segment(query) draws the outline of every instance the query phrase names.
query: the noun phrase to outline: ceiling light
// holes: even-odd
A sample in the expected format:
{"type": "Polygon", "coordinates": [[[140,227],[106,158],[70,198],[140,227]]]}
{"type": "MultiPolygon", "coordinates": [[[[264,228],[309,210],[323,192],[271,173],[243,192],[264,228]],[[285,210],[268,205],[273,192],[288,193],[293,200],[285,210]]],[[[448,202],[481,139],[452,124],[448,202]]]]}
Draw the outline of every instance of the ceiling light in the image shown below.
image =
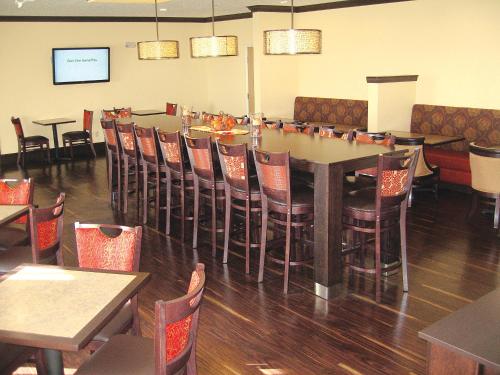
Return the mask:
{"type": "Polygon", "coordinates": [[[238,56],[238,43],[237,36],[232,35],[220,36],[215,36],[215,15],[214,0],[212,0],[212,36],[198,37],[190,38],[191,52],[192,58],[207,57],[238,56]]]}
{"type": "Polygon", "coordinates": [[[170,40],[159,40],[158,10],[157,1],[159,0],[155,0],[155,10],[156,32],[157,39],[154,41],[142,41],[137,43],[138,51],[138,58],[141,60],[155,60],[175,58],[179,58],[179,45],[178,41],[170,40]]]}
{"type": "Polygon", "coordinates": [[[292,0],[291,5],[291,29],[270,30],[264,31],[264,53],[268,55],[285,55],[308,54],[321,54],[321,30],[313,29],[294,29],[294,0],[292,0]]]}

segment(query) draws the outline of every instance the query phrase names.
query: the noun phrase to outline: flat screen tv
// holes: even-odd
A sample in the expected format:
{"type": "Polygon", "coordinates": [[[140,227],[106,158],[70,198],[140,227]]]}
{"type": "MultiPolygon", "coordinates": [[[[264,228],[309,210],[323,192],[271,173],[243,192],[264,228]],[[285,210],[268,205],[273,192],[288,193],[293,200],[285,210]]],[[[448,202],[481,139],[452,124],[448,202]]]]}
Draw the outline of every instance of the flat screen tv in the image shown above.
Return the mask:
{"type": "Polygon", "coordinates": [[[89,47],[85,48],[52,48],[53,81],[54,85],[91,83],[106,82],[110,81],[110,47],[89,47]]]}

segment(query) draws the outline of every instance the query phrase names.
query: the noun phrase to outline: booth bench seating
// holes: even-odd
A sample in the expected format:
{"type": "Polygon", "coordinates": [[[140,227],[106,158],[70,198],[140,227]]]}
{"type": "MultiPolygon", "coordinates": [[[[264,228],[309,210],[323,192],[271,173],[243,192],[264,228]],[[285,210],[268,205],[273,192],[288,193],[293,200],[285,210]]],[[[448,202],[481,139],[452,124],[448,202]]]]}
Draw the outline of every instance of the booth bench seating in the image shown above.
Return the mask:
{"type": "Polygon", "coordinates": [[[411,132],[427,134],[436,134],[448,136],[464,136],[466,140],[437,147],[425,147],[425,155],[428,162],[440,167],[440,181],[448,183],[471,186],[471,174],[469,160],[469,144],[474,141],[481,146],[489,147],[500,144],[500,110],[431,105],[415,104],[412,109],[411,124],[411,132]]]}
{"type": "Polygon", "coordinates": [[[368,111],[368,102],[361,100],[340,99],[330,98],[304,97],[296,97],[294,105],[294,120],[304,122],[310,122],[330,124],[334,124],[338,130],[347,131],[350,129],[366,129],[367,125],[368,111]]]}

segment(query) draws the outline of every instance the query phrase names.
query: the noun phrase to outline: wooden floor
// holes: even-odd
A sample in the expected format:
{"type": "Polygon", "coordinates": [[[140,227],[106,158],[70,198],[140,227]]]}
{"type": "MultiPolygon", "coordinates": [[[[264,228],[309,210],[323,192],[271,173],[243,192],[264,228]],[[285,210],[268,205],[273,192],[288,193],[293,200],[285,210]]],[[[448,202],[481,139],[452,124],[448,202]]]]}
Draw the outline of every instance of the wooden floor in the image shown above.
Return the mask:
{"type": "MultiPolygon", "coordinates": [[[[167,238],[150,224],[144,229],[141,270],[153,273],[152,281],[139,293],[143,335],[152,336],[154,300],[176,298],[186,290],[189,276],[196,262],[205,262],[208,280],[201,316],[198,344],[198,367],[200,375],[245,374],[273,375],[290,374],[425,374],[425,342],[417,338],[418,331],[494,289],[500,285],[500,241],[491,228],[491,217],[476,216],[472,224],[465,221],[470,196],[458,192],[442,191],[438,202],[425,193],[416,196],[414,207],[409,212],[409,232],[408,236],[410,293],[403,295],[400,273],[385,279],[382,304],[375,303],[373,278],[345,272],[342,295],[328,302],[312,294],[312,270],[308,268],[292,272],[290,293],[285,297],[282,293],[282,276],[280,267],[267,268],[264,283],[258,284],[256,280],[256,259],[252,261],[251,275],[244,275],[244,260],[238,251],[231,252],[228,265],[222,265],[221,254],[214,260],[206,243],[194,252],[187,242],[184,246],[174,238],[167,238]]],[[[60,191],[66,192],[64,247],[64,257],[66,265],[75,265],[74,222],[134,224],[140,223],[134,204],[126,217],[112,210],[108,203],[105,173],[105,160],[101,158],[94,161],[81,161],[48,167],[37,163],[26,172],[36,180],[35,203],[41,206],[53,202],[60,191]]],[[[66,373],[71,374],[88,353],[65,354],[66,373]]],[[[6,170],[4,175],[10,177],[23,176],[19,170],[6,170]]],[[[29,366],[19,370],[18,374],[33,373],[29,366]]]]}

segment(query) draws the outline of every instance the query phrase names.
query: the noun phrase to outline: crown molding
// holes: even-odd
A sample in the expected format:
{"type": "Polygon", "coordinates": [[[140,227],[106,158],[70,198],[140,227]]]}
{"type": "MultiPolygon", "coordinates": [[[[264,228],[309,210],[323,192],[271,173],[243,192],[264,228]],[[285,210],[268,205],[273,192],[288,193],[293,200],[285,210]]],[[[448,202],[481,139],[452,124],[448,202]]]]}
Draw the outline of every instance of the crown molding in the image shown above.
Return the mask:
{"type": "MultiPolygon", "coordinates": [[[[0,22],[149,22],[155,22],[155,17],[130,17],[88,16],[81,17],[77,16],[0,16],[0,22]]],[[[339,2],[333,2],[311,5],[300,6],[294,7],[294,12],[299,13],[355,7],[383,4],[402,2],[415,1],[414,0],[347,0],[339,2]]],[[[225,15],[215,17],[216,22],[244,19],[252,18],[254,12],[267,12],[288,13],[292,10],[290,6],[260,5],[247,7],[249,12],[225,15]]],[[[212,22],[212,17],[159,17],[158,21],[164,23],[208,23],[212,22]]]]}

